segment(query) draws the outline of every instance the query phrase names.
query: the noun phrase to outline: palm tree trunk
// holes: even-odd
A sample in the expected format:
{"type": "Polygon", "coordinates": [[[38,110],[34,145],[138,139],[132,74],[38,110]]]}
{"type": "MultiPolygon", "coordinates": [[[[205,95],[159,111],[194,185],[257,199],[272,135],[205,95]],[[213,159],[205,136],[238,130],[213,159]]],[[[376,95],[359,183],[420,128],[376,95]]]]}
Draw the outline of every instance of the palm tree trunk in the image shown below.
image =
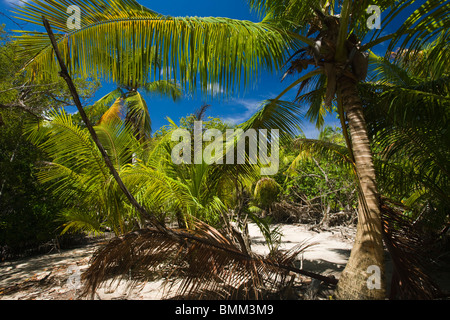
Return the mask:
{"type": "Polygon", "coordinates": [[[346,112],[349,130],[351,137],[351,146],[355,159],[355,163],[359,186],[359,202],[357,232],[354,245],[351,252],[349,260],[339,279],[336,295],[338,299],[384,299],[386,294],[384,276],[384,254],[382,238],[382,226],[379,199],[376,184],[376,178],[372,155],[370,148],[366,124],[363,113],[362,103],[357,92],[356,81],[344,75],[338,82],[337,88],[342,100],[345,113],[346,112]]]}

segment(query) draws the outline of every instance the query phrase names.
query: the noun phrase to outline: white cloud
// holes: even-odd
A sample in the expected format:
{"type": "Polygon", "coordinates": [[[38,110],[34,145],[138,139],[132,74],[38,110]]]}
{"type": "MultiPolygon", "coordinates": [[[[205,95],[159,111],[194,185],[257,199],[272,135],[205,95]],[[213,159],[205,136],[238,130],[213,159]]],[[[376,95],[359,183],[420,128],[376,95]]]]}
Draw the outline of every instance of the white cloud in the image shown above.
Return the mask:
{"type": "Polygon", "coordinates": [[[230,124],[234,125],[239,124],[249,119],[261,106],[263,100],[251,99],[234,99],[228,103],[243,109],[244,112],[233,115],[223,117],[223,121],[230,124]]]}
{"type": "Polygon", "coordinates": [[[303,124],[301,128],[307,139],[317,139],[319,135],[320,131],[316,128],[315,124],[313,124],[309,122],[303,122],[303,124]]]}
{"type": "Polygon", "coordinates": [[[214,84],[208,83],[207,88],[208,94],[213,93],[215,95],[220,94],[224,92],[223,88],[220,87],[219,83],[212,83],[214,84]]]}
{"type": "Polygon", "coordinates": [[[22,5],[27,2],[29,1],[27,0],[3,0],[4,3],[11,6],[14,5],[22,5]]]}

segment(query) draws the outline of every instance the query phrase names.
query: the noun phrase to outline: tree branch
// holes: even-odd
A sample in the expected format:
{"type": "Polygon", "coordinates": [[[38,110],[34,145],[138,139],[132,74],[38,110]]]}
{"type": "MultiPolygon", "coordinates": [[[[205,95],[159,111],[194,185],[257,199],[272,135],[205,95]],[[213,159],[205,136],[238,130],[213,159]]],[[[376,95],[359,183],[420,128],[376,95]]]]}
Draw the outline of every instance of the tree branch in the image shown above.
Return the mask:
{"type": "Polygon", "coordinates": [[[20,103],[16,103],[4,104],[0,104],[0,108],[3,109],[16,108],[26,112],[34,117],[38,119],[44,119],[46,118],[41,115],[38,115],[31,111],[25,104],[20,101],[20,103]]]}
{"type": "MultiPolygon", "coordinates": [[[[47,19],[43,15],[42,17],[43,23],[46,29],[52,44],[56,56],[61,68],[60,75],[66,81],[76,106],[82,119],[85,123],[94,141],[101,153],[104,159],[106,164],[117,183],[135,209],[145,217],[147,217],[156,229],[166,235],[178,241],[184,241],[189,240],[198,242],[243,256],[245,258],[251,259],[251,257],[242,252],[228,249],[219,243],[214,243],[194,234],[187,232],[181,232],[176,230],[168,229],[158,221],[154,215],[150,215],[144,207],[140,205],[124,184],[113,165],[90,122],[82,106],[75,86],[61,57],[54,35],[47,19]]],[[[282,269],[291,271],[333,284],[337,284],[337,280],[333,278],[324,276],[303,270],[300,270],[291,266],[275,264],[271,262],[267,262],[268,265],[275,266],[282,269]]]]}

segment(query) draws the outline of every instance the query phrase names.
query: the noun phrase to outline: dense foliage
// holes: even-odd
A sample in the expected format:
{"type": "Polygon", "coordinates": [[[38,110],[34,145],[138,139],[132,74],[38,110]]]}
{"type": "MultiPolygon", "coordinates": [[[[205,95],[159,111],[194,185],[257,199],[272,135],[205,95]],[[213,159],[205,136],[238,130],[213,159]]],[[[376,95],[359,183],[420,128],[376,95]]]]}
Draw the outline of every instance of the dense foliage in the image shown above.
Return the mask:
{"type": "MultiPolygon", "coordinates": [[[[125,259],[110,247],[103,251],[91,273],[91,281],[104,274],[102,257],[111,265],[124,262],[122,273],[134,259],[133,250],[123,239],[139,242],[147,237],[157,236],[161,241],[149,242],[177,257],[187,236],[192,238],[186,263],[192,266],[196,255],[203,264],[213,253],[219,261],[217,270],[227,273],[231,265],[250,267],[248,261],[256,262],[250,254],[247,229],[249,218],[259,226],[270,248],[270,259],[285,259],[276,252],[281,234],[269,222],[308,222],[318,227],[357,222],[356,240],[346,267],[341,274],[336,293],[338,297],[350,299],[385,299],[385,284],[372,291],[367,284],[367,267],[378,266],[381,274],[385,273],[385,244],[389,247],[395,266],[394,288],[398,287],[400,296],[410,297],[426,278],[409,279],[416,266],[409,250],[413,233],[404,235],[405,250],[399,250],[392,235],[402,231],[402,225],[420,225],[435,238],[443,236],[449,225],[449,160],[448,119],[449,112],[448,27],[450,23],[447,0],[424,1],[394,32],[384,35],[386,25],[416,1],[373,0],[386,14],[383,28],[372,32],[366,22],[368,1],[258,0],[248,2],[263,18],[259,23],[222,18],[176,18],[161,15],[131,0],[101,0],[95,6],[79,1],[85,15],[79,30],[67,32],[66,1],[35,0],[27,3],[16,13],[25,20],[40,25],[43,14],[58,32],[51,48],[46,33],[22,34],[16,43],[2,46],[6,57],[19,45],[20,50],[13,63],[28,62],[21,76],[8,75],[6,59],[2,63],[4,76],[2,109],[18,108],[34,117],[25,127],[27,142],[23,141],[25,150],[32,144],[39,147],[14,162],[23,145],[10,145],[9,136],[22,132],[22,123],[3,132],[5,149],[2,161],[6,172],[14,167],[29,178],[25,184],[35,184],[35,176],[42,184],[35,191],[46,185],[63,208],[38,209],[41,215],[63,220],[63,234],[69,231],[93,233],[113,232],[129,257],[125,259]],[[281,130],[280,169],[272,178],[260,173],[265,159],[233,165],[196,161],[196,120],[203,120],[205,107],[176,123],[172,120],[152,136],[150,114],[139,89],[177,98],[183,93],[198,90],[212,95],[216,83],[221,94],[228,95],[252,82],[261,69],[279,70],[287,66],[285,77],[292,74],[298,78],[274,99],[268,100],[245,122],[231,129],[277,129],[281,130]],[[117,88],[86,109],[95,126],[81,124],[79,116],[66,113],[65,92],[57,80],[56,47],[60,50],[70,73],[87,95],[96,89],[95,77],[115,81],[117,88]],[[301,117],[307,118],[323,129],[317,140],[296,136],[301,117]],[[324,127],[325,114],[337,112],[342,128],[324,127]],[[385,58],[377,57],[369,51],[384,40],[389,42],[385,58]],[[185,128],[187,142],[181,149],[171,134],[185,128]],[[282,97],[295,87],[298,93],[294,101],[281,101],[282,97]],[[174,151],[184,158],[179,164],[173,160],[174,151]],[[395,216],[395,223],[388,223],[387,214],[395,216]],[[147,235],[129,232],[151,230],[147,235]],[[214,227],[228,235],[221,237],[214,227]],[[165,228],[169,224],[180,229],[165,228]]],[[[230,155],[216,149],[228,127],[219,119],[209,119],[199,130],[214,129],[220,133],[203,145],[201,152],[214,150],[216,158],[230,155]]],[[[247,140],[239,138],[227,143],[245,146],[244,159],[251,159],[252,136],[247,140]]],[[[1,189],[18,198],[28,192],[8,189],[9,176],[4,175],[1,189]]],[[[3,113],[1,122],[7,125],[18,115],[3,113]]],[[[161,255],[150,250],[150,261],[160,263],[161,255]]],[[[277,133],[266,133],[270,141],[277,141],[277,133]]],[[[1,224],[6,227],[15,226],[7,217],[1,224]]],[[[433,290],[423,289],[423,296],[433,296],[433,290]]]]}
{"type": "MultiPolygon", "coordinates": [[[[0,26],[0,259],[41,249],[48,251],[64,243],[65,239],[58,238],[61,231],[61,222],[56,214],[65,207],[48,189],[48,185],[40,183],[35,175],[37,167],[42,163],[50,160],[49,156],[28,140],[24,133],[28,123],[36,121],[45,115],[48,109],[68,105],[70,96],[61,82],[32,85],[18,72],[24,62],[16,57],[17,45],[11,41],[7,33],[3,31],[3,26],[0,26]]],[[[98,83],[94,81],[78,80],[77,85],[83,98],[87,98],[98,88],[98,83]]]]}
{"type": "Polygon", "coordinates": [[[0,110],[0,115],[2,119],[2,125],[0,131],[0,244],[3,250],[0,257],[22,252],[27,249],[33,249],[50,241],[59,235],[59,229],[61,222],[56,220],[55,213],[62,209],[62,204],[55,199],[51,192],[47,191],[45,185],[40,184],[34,175],[36,163],[47,159],[43,152],[27,140],[22,134],[25,121],[30,120],[30,116],[19,110],[0,110]]]}

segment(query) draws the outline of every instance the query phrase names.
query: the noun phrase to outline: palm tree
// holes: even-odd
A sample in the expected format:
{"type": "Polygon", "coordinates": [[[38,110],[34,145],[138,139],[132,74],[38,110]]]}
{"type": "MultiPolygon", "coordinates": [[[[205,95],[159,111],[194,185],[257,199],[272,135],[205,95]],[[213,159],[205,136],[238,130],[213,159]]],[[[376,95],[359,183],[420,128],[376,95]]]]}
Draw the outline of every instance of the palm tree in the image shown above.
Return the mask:
{"type": "MultiPolygon", "coordinates": [[[[121,118],[121,116],[125,116],[125,123],[129,123],[133,126],[136,136],[139,140],[143,138],[147,141],[150,137],[151,131],[151,120],[148,108],[147,103],[139,91],[141,88],[146,94],[153,95],[158,95],[162,97],[171,97],[173,101],[178,101],[182,96],[182,92],[181,87],[171,80],[163,80],[147,81],[140,83],[131,78],[126,81],[120,81],[116,89],[108,93],[86,110],[88,114],[101,115],[100,119],[93,119],[99,123],[110,122],[121,118]]],[[[148,50],[143,50],[138,56],[134,56],[135,59],[153,59],[152,63],[157,69],[161,69],[161,59],[155,56],[155,48],[153,47],[148,50]],[[150,51],[149,55],[146,51],[150,51]]],[[[111,64],[111,68],[117,68],[119,73],[121,69],[126,68],[126,64],[130,65],[133,60],[127,57],[131,55],[127,52],[126,56],[121,58],[121,63],[115,64],[111,64]]]]}
{"type": "MultiPolygon", "coordinates": [[[[385,298],[384,278],[384,259],[382,239],[382,228],[379,195],[377,189],[375,172],[362,102],[356,85],[366,79],[368,63],[366,51],[382,41],[391,40],[390,49],[399,42],[402,36],[406,34],[406,39],[400,46],[400,51],[411,57],[424,42],[423,37],[426,29],[431,37],[443,30],[435,23],[437,16],[445,23],[449,22],[448,5],[445,1],[428,1],[416,10],[396,32],[383,37],[378,36],[382,33],[377,31],[372,41],[361,44],[368,33],[365,11],[369,3],[364,1],[319,1],[273,0],[249,1],[253,7],[279,21],[290,20],[305,35],[314,39],[315,45],[300,49],[292,58],[290,73],[313,69],[293,83],[271,103],[276,103],[285,93],[296,85],[301,84],[297,100],[314,101],[309,110],[309,116],[319,124],[323,122],[324,107],[330,111],[332,101],[336,98],[337,109],[341,120],[343,132],[355,166],[359,188],[359,210],[357,234],[350,258],[345,269],[340,276],[337,293],[337,297],[354,299],[358,298],[381,299],[385,298]],[[380,272],[379,286],[374,289],[367,284],[371,266],[376,266],[380,272]],[[312,83],[315,89],[302,95],[302,90],[312,83]]],[[[414,1],[373,1],[369,4],[378,5],[383,12],[390,11],[384,19],[387,23],[414,1]]]]}
{"type": "MultiPolygon", "coordinates": [[[[441,229],[448,215],[449,201],[448,193],[442,191],[448,189],[449,179],[448,159],[450,147],[446,131],[448,119],[449,90],[448,81],[448,66],[442,62],[448,60],[448,31],[445,31],[431,43],[426,46],[414,61],[400,56],[395,62],[390,58],[377,56],[371,52],[370,57],[370,81],[357,85],[365,108],[364,113],[368,120],[368,130],[374,155],[374,165],[383,196],[383,218],[386,227],[395,223],[397,231],[403,229],[403,236],[396,239],[399,243],[392,246],[392,228],[387,227],[384,231],[386,244],[395,262],[396,275],[400,279],[393,278],[391,298],[429,298],[436,297],[438,289],[426,273],[426,253],[422,251],[427,245],[417,240],[429,238],[426,232],[415,230],[418,221],[433,221],[427,225],[441,229]],[[414,218],[396,214],[387,204],[391,202],[399,204],[401,200],[408,209],[417,203],[419,210],[414,218]]],[[[297,139],[297,144],[302,151],[293,162],[292,166],[306,154],[316,156],[335,164],[345,165],[354,172],[355,166],[347,147],[328,141],[309,139],[297,139]]],[[[332,138],[332,130],[324,130],[318,136],[332,138]]]]}
{"type": "MultiPolygon", "coordinates": [[[[223,214],[230,206],[233,193],[231,188],[230,167],[217,165],[197,164],[175,165],[171,160],[171,151],[175,143],[170,140],[172,131],[178,128],[171,120],[171,129],[158,139],[144,144],[135,137],[133,126],[122,121],[101,123],[94,127],[101,142],[107,151],[116,169],[124,182],[141,203],[164,223],[165,218],[178,218],[179,226],[192,229],[197,219],[212,225],[219,225],[223,214]]],[[[52,161],[42,165],[38,174],[39,180],[50,187],[53,191],[69,207],[61,214],[65,224],[63,232],[79,230],[99,234],[109,227],[117,236],[133,230],[143,222],[126,203],[125,199],[110,175],[87,130],[74,121],[73,116],[63,111],[52,111],[48,116],[50,119],[30,124],[27,129],[28,138],[51,157],[52,161]]],[[[248,171],[237,172],[237,178],[243,180],[248,171]]]]}
{"type": "MultiPolygon", "coordinates": [[[[250,294],[257,298],[261,290],[285,285],[290,280],[289,271],[301,271],[289,267],[294,258],[308,246],[299,246],[284,254],[278,253],[269,257],[264,257],[251,253],[242,238],[234,239],[236,232],[231,238],[219,232],[209,225],[217,224],[220,219],[227,219],[225,213],[232,200],[234,182],[230,174],[235,169],[224,166],[201,164],[178,166],[171,161],[171,131],[178,127],[172,122],[172,129],[160,138],[151,150],[146,149],[135,137],[132,126],[122,122],[106,123],[94,126],[98,136],[108,153],[117,171],[128,188],[142,204],[164,224],[166,219],[177,217],[180,212],[184,221],[182,230],[171,230],[178,235],[191,241],[179,241],[156,229],[142,228],[145,222],[127,202],[124,195],[115,183],[87,130],[74,122],[72,116],[62,111],[54,111],[49,114],[50,119],[28,125],[28,137],[53,158],[51,162],[43,163],[38,174],[39,181],[48,185],[69,208],[60,213],[64,223],[62,232],[77,231],[100,233],[110,229],[119,237],[96,253],[93,264],[87,273],[89,289],[104,279],[104,267],[109,268],[111,262],[119,259],[117,266],[119,270],[129,274],[131,269],[136,272],[135,280],[145,278],[165,265],[181,269],[187,267],[180,260],[189,260],[188,277],[177,277],[176,281],[182,284],[178,293],[187,296],[192,294],[213,296],[250,294]],[[223,287],[224,282],[237,288],[223,287]],[[135,163],[130,164],[131,157],[137,157],[135,163]],[[109,261],[105,266],[101,261],[109,261]],[[136,250],[138,242],[140,250],[136,250]]],[[[246,179],[247,170],[242,172],[237,178],[246,179]]]]}
{"type": "MultiPolygon", "coordinates": [[[[136,225],[140,225],[143,221],[126,202],[123,194],[115,183],[87,130],[76,123],[71,115],[62,110],[49,112],[48,120],[42,120],[38,123],[31,123],[27,129],[28,138],[51,157],[52,161],[41,164],[40,169],[37,174],[39,181],[50,187],[53,192],[68,208],[61,213],[61,219],[64,225],[63,233],[70,231],[83,231],[89,233],[101,233],[108,229],[117,235],[121,235],[134,229],[136,225]]],[[[120,175],[124,174],[133,156],[143,154],[142,146],[134,136],[132,126],[120,123],[106,123],[95,127],[98,137],[107,151],[114,166],[120,175]]]]}
{"type": "MultiPolygon", "coordinates": [[[[210,84],[216,83],[227,92],[232,92],[239,86],[249,84],[260,68],[279,69],[286,60],[289,48],[297,51],[300,56],[292,65],[300,72],[312,65],[314,69],[290,85],[275,101],[295,85],[302,83],[301,88],[305,88],[305,81],[321,85],[314,92],[314,97],[323,97],[327,109],[336,96],[337,106],[346,140],[355,162],[360,190],[360,210],[357,236],[349,262],[340,278],[338,296],[342,298],[385,298],[384,285],[376,290],[369,290],[367,284],[369,266],[379,266],[382,278],[384,267],[380,207],[371,152],[362,105],[357,89],[357,84],[365,79],[367,68],[366,50],[384,41],[390,41],[390,51],[401,41],[400,51],[409,50],[407,54],[413,56],[419,46],[449,25],[449,13],[447,1],[428,1],[419,7],[396,32],[381,37],[384,28],[375,32],[372,40],[364,44],[360,43],[368,33],[366,11],[369,1],[351,1],[249,0],[251,7],[266,15],[260,23],[219,18],[175,18],[162,16],[132,1],[99,1],[93,6],[80,2],[84,16],[80,30],[66,31],[67,14],[63,14],[69,2],[51,0],[44,2],[36,0],[34,5],[28,3],[17,12],[26,20],[41,25],[41,15],[45,15],[56,29],[63,32],[57,40],[68,68],[73,75],[87,76],[94,72],[114,81],[127,81],[131,78],[141,83],[158,74],[146,59],[134,59],[133,55],[151,45],[155,45],[158,56],[162,57],[162,68],[171,79],[177,80],[177,74],[182,85],[192,90],[198,87],[207,93],[210,84]],[[110,68],[110,63],[118,63],[121,57],[129,57],[123,52],[132,49],[132,63],[125,68],[110,68]],[[298,51],[298,40],[309,46],[298,51]],[[104,52],[96,52],[97,46],[108,49],[104,52]]],[[[21,36],[21,43],[26,51],[35,56],[27,65],[28,74],[36,79],[51,79],[57,75],[57,68],[45,33],[21,36]]],[[[377,0],[369,3],[378,5],[383,12],[389,12],[383,21],[384,26],[415,1],[377,0]]],[[[320,120],[324,113],[321,103],[312,105],[307,114],[320,120]]]]}
{"type": "Polygon", "coordinates": [[[219,226],[224,214],[230,206],[232,194],[229,190],[232,182],[228,175],[228,167],[203,163],[198,164],[182,164],[178,165],[173,163],[171,157],[172,150],[176,143],[171,140],[172,132],[179,128],[174,122],[169,119],[170,126],[163,135],[154,141],[150,153],[135,166],[130,167],[124,175],[124,180],[131,189],[152,212],[164,212],[176,217],[179,227],[193,229],[196,220],[200,220],[214,226],[219,226]]]}
{"type": "MultiPolygon", "coordinates": [[[[180,18],[161,15],[141,5],[135,1],[113,0],[101,0],[92,5],[88,2],[79,2],[83,16],[80,29],[68,30],[66,24],[69,14],[65,13],[69,3],[65,1],[50,0],[46,1],[36,0],[16,9],[19,18],[42,26],[41,16],[45,16],[56,31],[60,32],[55,35],[65,63],[73,77],[78,76],[87,77],[93,74],[101,75],[104,80],[120,83],[143,84],[156,79],[172,80],[193,91],[199,86],[204,92],[217,93],[215,84],[219,84],[219,90],[233,91],[240,86],[246,86],[256,79],[261,68],[279,69],[286,57],[287,50],[294,43],[287,33],[273,26],[267,21],[255,23],[224,18],[180,18]],[[90,43],[94,45],[79,47],[83,43],[90,43]],[[155,59],[160,60],[161,64],[154,64],[155,59]]],[[[37,80],[48,80],[58,76],[58,66],[53,59],[52,47],[45,32],[35,32],[31,35],[25,34],[19,37],[23,50],[23,55],[33,57],[26,65],[27,74],[37,80]]]]}
{"type": "MultiPolygon", "coordinates": [[[[86,108],[87,113],[94,116],[100,114],[101,116],[96,123],[102,123],[114,121],[120,119],[123,114],[125,117],[125,123],[129,123],[133,126],[136,136],[139,140],[143,138],[147,141],[150,137],[151,131],[151,120],[147,104],[143,96],[139,91],[139,87],[133,87],[121,86],[108,93],[96,102],[90,107],[86,108]]],[[[180,87],[172,81],[162,80],[152,81],[154,82],[145,83],[142,87],[147,94],[158,94],[161,96],[169,96],[175,101],[179,100],[182,95],[180,87]]]]}

